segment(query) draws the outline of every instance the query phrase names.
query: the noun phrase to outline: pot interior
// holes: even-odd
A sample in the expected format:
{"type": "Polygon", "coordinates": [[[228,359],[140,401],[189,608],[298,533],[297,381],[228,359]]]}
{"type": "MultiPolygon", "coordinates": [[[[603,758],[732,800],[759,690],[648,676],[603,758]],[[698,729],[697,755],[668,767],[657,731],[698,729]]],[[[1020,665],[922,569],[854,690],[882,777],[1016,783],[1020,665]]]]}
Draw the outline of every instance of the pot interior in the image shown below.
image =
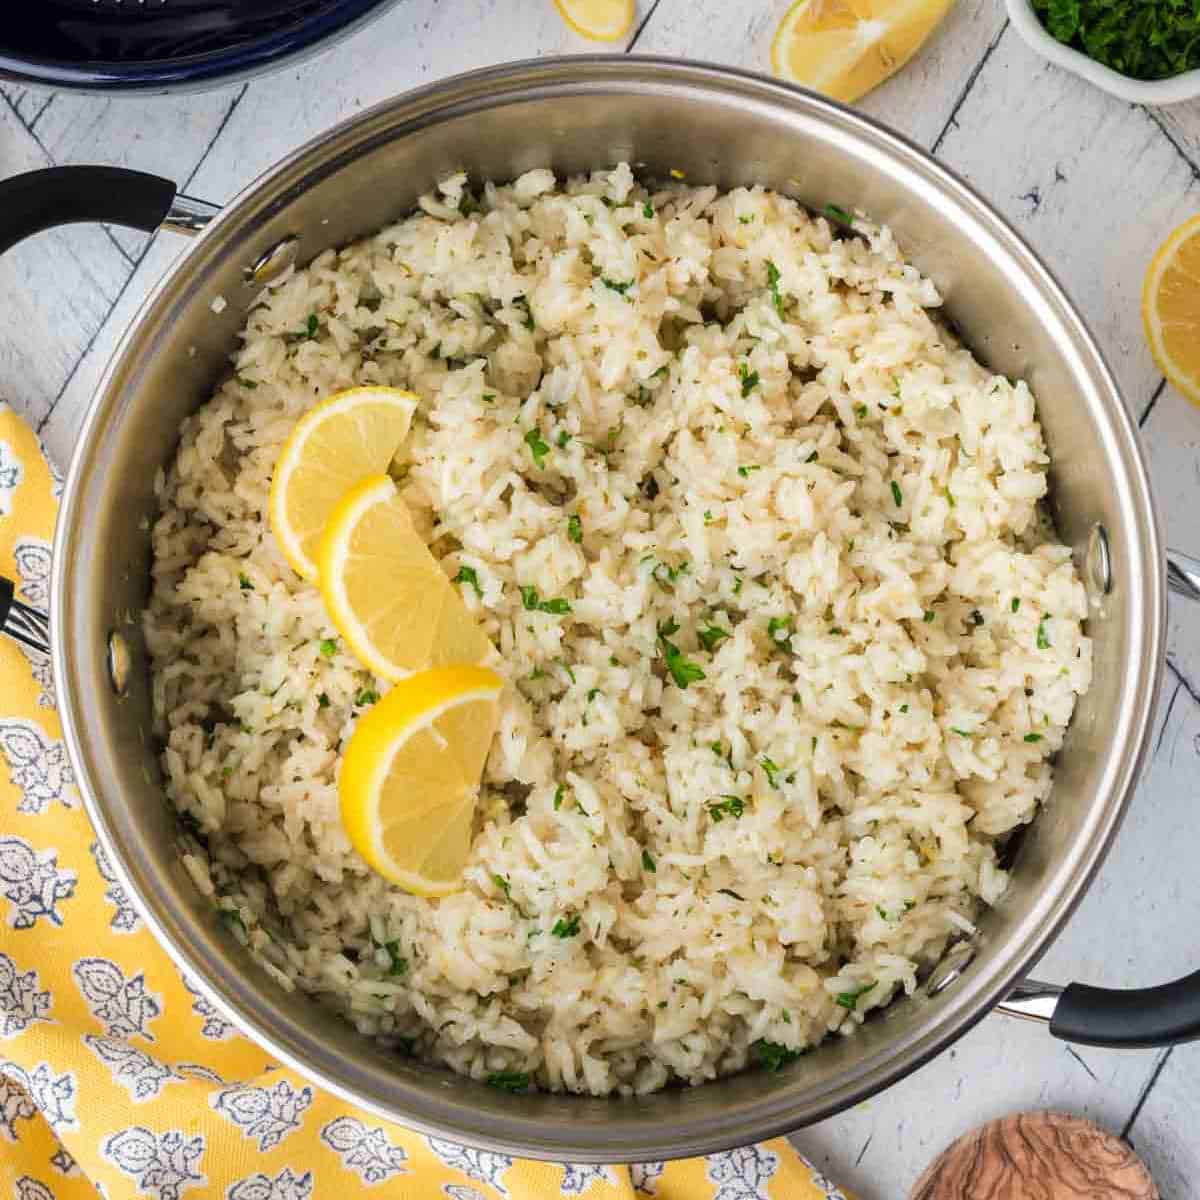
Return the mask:
{"type": "Polygon", "coordinates": [[[81,787],[111,856],[151,924],[190,976],[273,1054],[359,1104],[423,1131],[512,1153],[563,1160],[630,1161],[708,1152],[783,1132],[852,1104],[918,1065],[983,1015],[1046,945],[1087,883],[1116,825],[1140,755],[1157,681],[1163,603],[1152,509],[1131,424],[1099,355],[1063,295],[1018,238],[962,185],[901,139],[820,98],[736,72],[633,59],[598,58],[519,65],[469,75],[370,111],[304,149],[242,195],[173,270],[127,337],[93,406],[72,470],[56,546],[55,631],[59,693],[81,787]],[[855,206],[892,226],[907,257],[935,280],[963,340],[989,368],[1030,382],[1052,456],[1052,502],[1060,536],[1082,557],[1095,524],[1107,530],[1112,576],[1108,593],[1093,590],[1094,683],[1080,704],[1058,763],[1052,800],[1020,840],[1010,892],[983,920],[973,962],[949,987],[895,1003],[849,1039],[831,1041],[778,1075],[753,1071],[709,1085],[633,1099],[508,1095],[374,1048],[314,1001],[282,991],[221,928],[177,860],[175,823],[163,798],[137,614],[148,598],[148,522],[154,518],[154,471],[173,455],[181,420],[203,402],[224,372],[255,289],[244,282],[243,271],[283,237],[297,237],[300,261],[369,233],[406,212],[443,175],[465,166],[475,183],[549,165],[561,176],[622,161],[650,179],[681,170],[691,183],[770,186],[813,206],[855,206]],[[128,692],[115,696],[107,673],[107,639],[115,629],[127,640],[134,655],[128,692]]]}

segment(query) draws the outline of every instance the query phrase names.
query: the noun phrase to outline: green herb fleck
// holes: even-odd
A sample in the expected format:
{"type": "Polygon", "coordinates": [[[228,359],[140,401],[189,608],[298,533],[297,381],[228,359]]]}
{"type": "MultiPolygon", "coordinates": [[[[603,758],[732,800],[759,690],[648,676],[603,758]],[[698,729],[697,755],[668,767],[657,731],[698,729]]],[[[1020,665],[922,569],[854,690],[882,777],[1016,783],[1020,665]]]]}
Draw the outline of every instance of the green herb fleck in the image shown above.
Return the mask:
{"type": "Polygon", "coordinates": [[[565,449],[571,440],[571,436],[565,431],[560,431],[556,439],[557,446],[561,449],[565,449]]]}
{"type": "Polygon", "coordinates": [[[1043,616],[1039,623],[1037,630],[1036,641],[1037,648],[1040,650],[1050,649],[1051,644],[1046,627],[1047,618],[1043,616]]]}
{"type": "Polygon", "coordinates": [[[656,873],[656,864],[654,859],[648,850],[643,848],[641,858],[642,864],[644,869],[652,873],[656,873]]]}
{"type": "Polygon", "coordinates": [[[567,918],[558,918],[551,930],[553,936],[563,939],[576,936],[580,932],[581,924],[581,918],[579,914],[574,914],[567,918]]]}
{"type": "Polygon", "coordinates": [[[770,290],[773,304],[778,315],[782,319],[785,313],[786,301],[779,287],[781,275],[774,263],[768,260],[766,264],[767,270],[768,286],[770,290]]]}
{"type": "Polygon", "coordinates": [[[732,634],[712,624],[707,628],[699,630],[697,634],[698,639],[705,649],[711,653],[718,644],[723,640],[730,638],[732,634]]]}
{"type": "Polygon", "coordinates": [[[390,977],[401,977],[408,971],[408,961],[400,952],[400,943],[397,939],[381,944],[381,948],[385,950],[389,959],[389,965],[385,974],[390,977]]]}
{"type": "Polygon", "coordinates": [[[366,707],[377,703],[380,697],[378,692],[372,688],[362,688],[356,694],[354,700],[355,707],[366,707]]]}
{"type": "Polygon", "coordinates": [[[469,566],[462,565],[452,582],[459,584],[466,584],[472,587],[480,598],[482,595],[482,589],[475,569],[469,566]]]}
{"type": "Polygon", "coordinates": [[[936,615],[933,610],[926,610],[923,615],[923,622],[927,624],[932,623],[935,619],[936,615]]]}
{"type": "Polygon", "coordinates": [[[743,798],[736,795],[722,794],[719,801],[713,802],[708,805],[708,810],[711,820],[715,823],[719,823],[726,817],[739,818],[744,814],[746,803],[743,798]]]}
{"type": "Polygon", "coordinates": [[[741,384],[741,394],[743,398],[748,397],[751,391],[759,385],[760,377],[758,371],[751,371],[748,365],[743,362],[738,365],[738,373],[741,384]]]}
{"type": "Polygon", "coordinates": [[[805,460],[805,463],[808,464],[813,462],[817,460],[818,454],[818,450],[813,450],[805,460]]]}
{"type": "Polygon", "coordinates": [[[876,985],[875,981],[854,989],[840,993],[835,998],[835,1002],[840,1006],[851,1011],[855,1010],[859,998],[873,990],[876,985]]]}
{"type": "Polygon", "coordinates": [[[319,330],[319,320],[316,313],[311,313],[307,319],[305,330],[299,335],[310,340],[315,339],[319,330]]]}
{"type": "Polygon", "coordinates": [[[779,786],[778,780],[778,776],[783,770],[768,757],[765,756],[760,759],[760,763],[771,787],[778,790],[779,786]]]}
{"type": "Polygon", "coordinates": [[[485,392],[481,396],[482,401],[490,404],[494,402],[496,398],[496,393],[485,392]]]}
{"type": "Polygon", "coordinates": [[[775,1073],[803,1056],[804,1051],[792,1049],[780,1044],[764,1039],[760,1039],[751,1044],[751,1049],[759,1064],[771,1073],[775,1073]]]}
{"type": "Polygon", "coordinates": [[[600,281],[603,286],[623,296],[633,285],[635,281],[619,282],[602,277],[600,281]]]}
{"type": "Polygon", "coordinates": [[[553,807],[555,811],[560,811],[565,792],[564,784],[558,784],[556,788],[553,800],[553,807]]]}
{"type": "Polygon", "coordinates": [[[1043,740],[1043,735],[1036,733],[1027,733],[1023,739],[1025,743],[1034,744],[1043,740]]]}
{"type": "Polygon", "coordinates": [[[526,315],[522,324],[528,331],[533,331],[535,327],[534,319],[527,299],[524,295],[514,298],[512,303],[516,306],[524,308],[526,315]]]}
{"type": "Polygon", "coordinates": [[[239,573],[239,588],[244,591],[251,591],[255,590],[254,585],[247,575],[244,573],[239,573]]]}
{"type": "Polygon", "coordinates": [[[903,495],[899,485],[896,481],[891,481],[890,486],[893,499],[896,507],[901,507],[903,503],[903,495]]]}
{"type": "Polygon", "coordinates": [[[531,585],[520,587],[523,605],[525,611],[538,611],[554,615],[563,615],[571,611],[570,602],[565,598],[557,598],[544,600],[540,598],[537,588],[531,585]]]}
{"type": "Polygon", "coordinates": [[[655,216],[655,211],[650,201],[645,201],[643,205],[643,215],[645,219],[650,220],[655,216]]]}
{"type": "Polygon", "coordinates": [[[726,895],[738,901],[744,902],[745,898],[732,889],[724,888],[718,889],[718,893],[726,895]]]}
{"type": "Polygon", "coordinates": [[[972,610],[971,617],[973,624],[977,627],[982,626],[985,622],[985,620],[981,613],[977,610],[972,610]]]}
{"type": "Polygon", "coordinates": [[[745,465],[737,467],[737,474],[743,478],[748,478],[751,473],[762,469],[760,465],[752,464],[750,465],[745,465]]]}
{"type": "Polygon", "coordinates": [[[238,376],[237,381],[242,388],[249,390],[256,390],[258,386],[258,382],[238,376]]]}
{"type": "Polygon", "coordinates": [[[1012,598],[1010,607],[1012,613],[1018,612],[1021,602],[1019,597],[1012,598]]]}
{"type": "Polygon", "coordinates": [[[853,228],[854,219],[845,209],[833,204],[827,204],[824,209],[823,212],[826,217],[838,223],[853,228]]]}
{"type": "Polygon", "coordinates": [[[578,544],[582,543],[583,537],[583,532],[581,519],[578,514],[572,514],[568,520],[568,537],[571,542],[578,544]]]}
{"type": "Polygon", "coordinates": [[[673,619],[658,623],[657,630],[657,638],[667,669],[676,685],[684,691],[691,683],[706,679],[704,671],[695,663],[685,658],[677,645],[669,639],[680,629],[678,625],[673,619]]]}
{"type": "Polygon", "coordinates": [[[601,694],[601,690],[597,687],[590,688],[586,695],[587,702],[591,703],[597,696],[601,694]]]}
{"type": "Polygon", "coordinates": [[[782,618],[774,617],[769,619],[767,626],[768,636],[774,646],[787,648],[793,630],[793,621],[791,617],[782,618]]]}
{"type": "Polygon", "coordinates": [[[524,442],[529,448],[537,469],[543,469],[545,459],[551,448],[542,438],[539,429],[535,428],[528,431],[524,436],[524,442]]]}
{"type": "Polygon", "coordinates": [[[322,692],[317,697],[319,708],[324,709],[329,707],[331,703],[329,696],[326,693],[322,692]]]}
{"type": "Polygon", "coordinates": [[[951,732],[965,738],[969,738],[973,735],[970,732],[957,727],[951,727],[951,732]]]}
{"type": "Polygon", "coordinates": [[[725,762],[731,770],[733,769],[732,756],[732,745],[727,751],[720,741],[715,741],[710,744],[710,748],[717,758],[725,762]]]}
{"type": "Polygon", "coordinates": [[[906,702],[905,704],[901,705],[899,711],[902,714],[907,714],[909,710],[909,706],[906,702]]]}
{"type": "Polygon", "coordinates": [[[496,1071],[488,1074],[486,1081],[488,1086],[510,1093],[518,1093],[526,1091],[530,1084],[530,1077],[526,1072],[510,1071],[496,1071]]]}
{"type": "Polygon", "coordinates": [[[319,651],[322,656],[326,658],[332,658],[337,650],[337,643],[335,639],[322,639],[319,644],[319,651]]]}
{"type": "Polygon", "coordinates": [[[738,219],[740,224],[747,225],[752,223],[755,219],[754,215],[739,215],[738,219]]]}
{"type": "Polygon", "coordinates": [[[219,918],[231,932],[240,931],[244,938],[247,934],[246,927],[242,919],[237,911],[229,909],[218,909],[218,916],[219,918]]]}

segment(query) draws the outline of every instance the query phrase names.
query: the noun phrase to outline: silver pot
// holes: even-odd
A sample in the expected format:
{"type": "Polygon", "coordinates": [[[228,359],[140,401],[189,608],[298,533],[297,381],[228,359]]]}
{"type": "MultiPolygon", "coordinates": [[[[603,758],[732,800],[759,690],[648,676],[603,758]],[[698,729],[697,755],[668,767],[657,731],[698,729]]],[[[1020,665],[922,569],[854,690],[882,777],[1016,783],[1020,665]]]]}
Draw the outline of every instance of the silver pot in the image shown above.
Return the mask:
{"type": "MultiPolygon", "coordinates": [[[[66,218],[205,228],[147,302],[118,350],[87,417],[61,506],[52,590],[53,657],[64,729],[86,807],[114,867],[161,943],[211,1002],[274,1056],[346,1099],[424,1133],[531,1157],[584,1161],[636,1161],[710,1152],[791,1130],[852,1105],[915,1069],[998,1005],[1049,1019],[1052,1034],[1097,1044],[1151,1045],[1200,1036],[1200,976],[1140,993],[1042,987],[1021,981],[1082,896],[1116,832],[1143,759],[1163,660],[1164,556],[1136,432],[1098,348],[1054,278],[1015,233],[969,188],[907,141],[822,98],[741,72],[659,60],[596,57],[523,63],[470,74],[406,95],[359,115],[299,150],[242,193],[214,220],[208,206],[178,199],[170,183],[129,173],[66,169],[0,184],[0,249],[25,233],[66,218]],[[851,1039],[835,1039],[778,1075],[752,1071],[703,1086],[628,1100],[506,1094],[379,1050],[312,1000],[282,991],[221,928],[179,864],[176,824],[164,800],[137,614],[147,597],[153,474],[173,453],[182,419],[202,402],[225,370],[247,303],[273,271],[365,235],[404,212],[443,174],[465,165],[474,178],[508,179],[536,165],[575,173],[625,159],[653,177],[675,171],[723,187],[760,182],[814,205],[852,202],[892,226],[910,258],[937,281],[961,336],[992,369],[1030,381],[1053,459],[1051,498],[1061,536],[1074,548],[1090,592],[1096,670],[1058,759],[1053,799],[1019,841],[1010,892],[982,918],[978,938],[953,948],[914,997],[894,1002],[851,1039]]],[[[1194,592],[1193,565],[1181,560],[1174,579],[1194,592]]]]}

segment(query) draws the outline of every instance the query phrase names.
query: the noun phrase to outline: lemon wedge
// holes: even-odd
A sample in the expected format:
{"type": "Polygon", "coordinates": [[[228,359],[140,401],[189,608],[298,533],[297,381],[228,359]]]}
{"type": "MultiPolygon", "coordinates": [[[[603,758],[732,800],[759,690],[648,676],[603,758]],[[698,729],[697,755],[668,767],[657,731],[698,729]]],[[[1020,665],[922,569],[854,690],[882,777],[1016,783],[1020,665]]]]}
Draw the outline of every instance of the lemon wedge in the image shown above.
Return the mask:
{"type": "Polygon", "coordinates": [[[848,103],[857,100],[897,71],[915,54],[951,8],[954,0],[796,0],[779,25],[771,49],[772,66],[776,75],[848,103]]]}
{"type": "Polygon", "coordinates": [[[634,0],[555,0],[555,6],[567,24],[579,34],[592,40],[612,42],[619,40],[628,32],[632,24],[635,10],[634,0]]]}
{"type": "Polygon", "coordinates": [[[378,873],[409,892],[428,897],[444,896],[456,890],[470,849],[473,818],[484,764],[496,728],[501,678],[486,668],[462,665],[414,673],[397,684],[359,720],[342,759],[338,793],[344,827],[355,848],[378,873]]]}
{"type": "Polygon", "coordinates": [[[269,521],[282,553],[296,572],[309,581],[317,581],[316,549],[328,518],[345,492],[362,478],[385,471],[407,435],[418,400],[411,392],[385,387],[361,387],[337,393],[313,408],[296,424],[276,463],[269,500],[269,521]]]}
{"type": "Polygon", "coordinates": [[[1157,252],[1146,274],[1142,296],[1142,312],[1145,331],[1154,358],[1166,376],[1192,403],[1200,405],[1200,214],[1176,229],[1157,252]]]}
{"type": "Polygon", "coordinates": [[[374,474],[349,490],[337,504],[327,523],[317,554],[321,590],[328,614],[354,654],[371,672],[393,682],[413,672],[454,663],[479,663],[489,652],[490,642],[413,525],[412,518],[391,477],[374,474]]]}

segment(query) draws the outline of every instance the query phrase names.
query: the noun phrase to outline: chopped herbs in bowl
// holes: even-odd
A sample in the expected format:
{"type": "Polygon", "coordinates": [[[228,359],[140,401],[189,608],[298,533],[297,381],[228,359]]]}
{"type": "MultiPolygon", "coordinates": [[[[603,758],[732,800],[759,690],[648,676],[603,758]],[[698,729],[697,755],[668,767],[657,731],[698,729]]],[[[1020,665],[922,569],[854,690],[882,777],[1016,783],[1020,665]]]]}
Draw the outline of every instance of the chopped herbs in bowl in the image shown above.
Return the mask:
{"type": "Polygon", "coordinates": [[[1138,103],[1163,104],[1178,102],[1200,95],[1200,4],[1195,0],[1008,0],[1012,21],[1027,42],[1050,60],[1122,98],[1138,103]]]}

